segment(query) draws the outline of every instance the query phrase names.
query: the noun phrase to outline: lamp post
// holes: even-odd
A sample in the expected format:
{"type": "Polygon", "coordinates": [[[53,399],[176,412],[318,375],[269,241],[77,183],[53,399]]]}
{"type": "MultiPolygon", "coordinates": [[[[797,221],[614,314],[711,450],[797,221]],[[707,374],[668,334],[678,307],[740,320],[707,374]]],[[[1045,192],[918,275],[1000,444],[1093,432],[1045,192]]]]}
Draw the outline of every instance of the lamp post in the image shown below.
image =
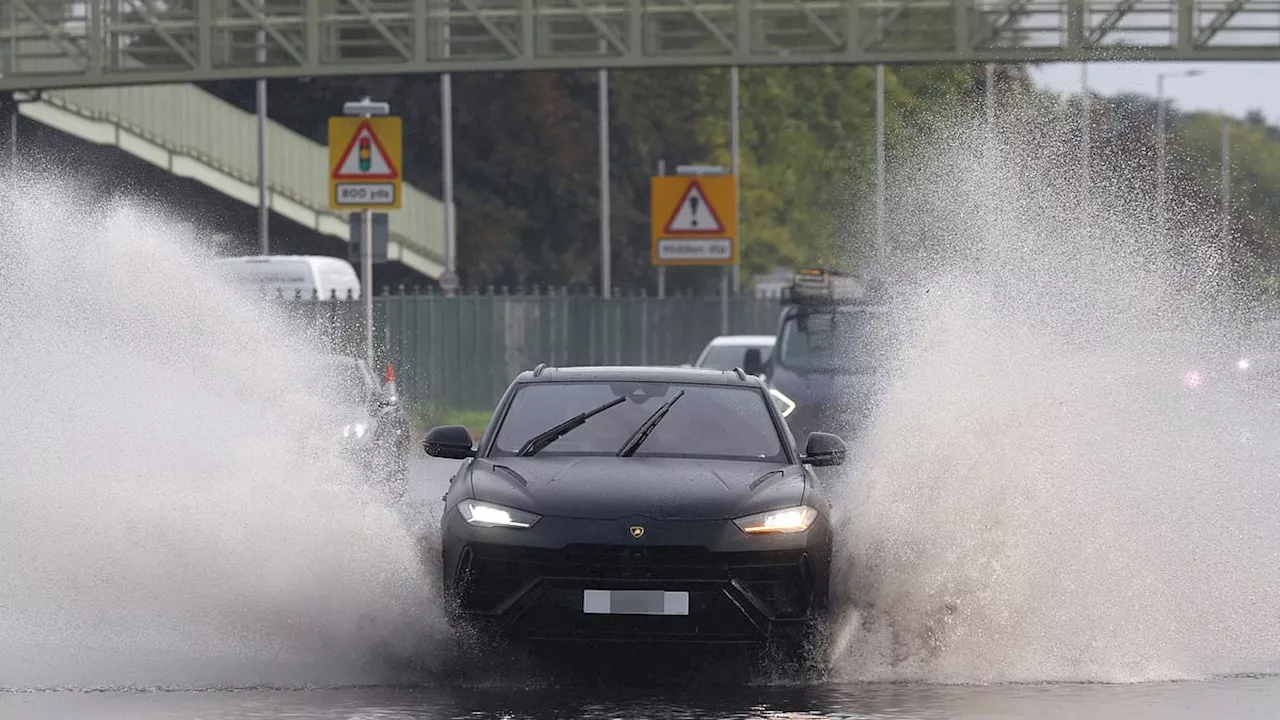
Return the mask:
{"type": "Polygon", "coordinates": [[[877,261],[883,262],[885,258],[885,201],[885,69],[883,64],[876,64],[876,102],[875,107],[876,129],[876,212],[875,255],[877,261]]]}
{"type": "MultiPolygon", "coordinates": [[[[730,123],[731,171],[735,179],[735,217],[740,218],[741,200],[740,133],[740,86],[739,67],[733,66],[730,72],[731,77],[730,96],[730,123]]],[[[742,224],[739,220],[737,230],[738,234],[737,243],[738,249],[732,271],[733,277],[733,291],[735,295],[740,292],[741,287],[740,266],[742,242],[742,224]]]]}
{"type": "Polygon", "coordinates": [[[1082,99],[1081,122],[1081,152],[1082,192],[1088,195],[1091,171],[1091,99],[1088,81],[1088,62],[1081,64],[1081,87],[1082,99]]]}
{"type": "Polygon", "coordinates": [[[1222,214],[1221,239],[1224,255],[1229,262],[1231,252],[1231,176],[1230,165],[1231,161],[1230,144],[1230,121],[1224,111],[1222,118],[1221,131],[1221,196],[1222,214]]]}
{"type": "MultiPolygon", "coordinates": [[[[256,83],[257,156],[258,193],[259,207],[259,242],[261,255],[269,255],[270,194],[267,177],[267,147],[268,117],[267,113],[268,93],[267,81],[260,77],[256,83]]],[[[256,62],[261,67],[266,65],[267,57],[266,34],[265,29],[259,29],[256,34],[256,62]]],[[[258,4],[261,12],[262,3],[258,4]]]]}
{"type": "Polygon", "coordinates": [[[1157,179],[1156,195],[1158,219],[1158,229],[1161,236],[1165,233],[1167,210],[1167,195],[1166,172],[1167,155],[1166,148],[1166,105],[1164,99],[1164,82],[1166,78],[1195,77],[1202,75],[1204,71],[1198,70],[1186,70],[1188,71],[1157,73],[1157,116],[1156,131],[1157,153],[1157,179]]]}
{"type": "Polygon", "coordinates": [[[995,67],[994,63],[986,63],[985,70],[984,105],[987,129],[990,131],[994,125],[995,111],[995,67]]]}
{"type": "MultiPolygon", "coordinates": [[[[612,281],[611,252],[610,157],[609,108],[609,74],[607,69],[601,68],[598,72],[597,88],[598,96],[599,197],[600,249],[601,258],[600,297],[608,300],[611,296],[612,281]]],[[[606,51],[606,41],[601,38],[600,47],[602,53],[606,51]]]]}
{"type": "MultiPolygon", "coordinates": [[[[442,153],[442,180],[445,268],[439,279],[441,289],[449,296],[453,296],[459,286],[459,279],[456,272],[456,222],[454,196],[453,101],[451,72],[443,72],[440,77],[442,153]]],[[[446,3],[445,19],[441,26],[441,54],[446,58],[451,57],[451,17],[446,3]]]]}

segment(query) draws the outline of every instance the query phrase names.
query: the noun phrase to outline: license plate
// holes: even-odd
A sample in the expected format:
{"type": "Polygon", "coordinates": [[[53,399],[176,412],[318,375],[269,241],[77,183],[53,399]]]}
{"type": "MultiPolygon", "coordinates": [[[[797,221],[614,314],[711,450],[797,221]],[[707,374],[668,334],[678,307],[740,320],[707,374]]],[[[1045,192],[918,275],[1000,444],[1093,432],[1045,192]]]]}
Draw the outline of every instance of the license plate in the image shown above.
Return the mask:
{"type": "Polygon", "coordinates": [[[588,614],[650,615],[689,616],[689,592],[678,592],[655,590],[585,590],[583,598],[583,613],[588,614]]]}

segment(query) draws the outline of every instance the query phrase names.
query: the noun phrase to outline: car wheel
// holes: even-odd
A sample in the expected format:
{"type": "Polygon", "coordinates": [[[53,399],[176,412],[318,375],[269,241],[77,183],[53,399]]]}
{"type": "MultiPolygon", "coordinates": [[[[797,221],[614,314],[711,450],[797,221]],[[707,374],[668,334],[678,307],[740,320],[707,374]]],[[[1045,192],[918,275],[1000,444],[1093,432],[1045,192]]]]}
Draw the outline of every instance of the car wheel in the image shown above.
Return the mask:
{"type": "Polygon", "coordinates": [[[814,606],[809,616],[804,622],[778,627],[772,631],[763,649],[763,660],[767,668],[788,678],[820,676],[827,640],[829,611],[826,601],[818,601],[814,606]]]}
{"type": "Polygon", "coordinates": [[[464,616],[461,610],[461,599],[465,594],[471,578],[470,560],[472,556],[471,548],[465,548],[457,566],[452,573],[443,571],[445,566],[442,557],[441,586],[441,595],[446,616],[452,625],[460,624],[464,616]]]}

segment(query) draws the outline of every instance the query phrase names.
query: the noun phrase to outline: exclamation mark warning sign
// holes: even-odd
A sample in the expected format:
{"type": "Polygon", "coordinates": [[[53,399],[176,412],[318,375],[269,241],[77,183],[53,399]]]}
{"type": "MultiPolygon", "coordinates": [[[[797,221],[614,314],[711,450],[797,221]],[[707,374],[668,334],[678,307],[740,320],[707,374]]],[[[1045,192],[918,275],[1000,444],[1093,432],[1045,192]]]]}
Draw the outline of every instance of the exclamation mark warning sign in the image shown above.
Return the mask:
{"type": "Polygon", "coordinates": [[[695,180],[689,187],[665,228],[666,233],[724,233],[725,229],[714,209],[708,202],[700,185],[695,180]]]}

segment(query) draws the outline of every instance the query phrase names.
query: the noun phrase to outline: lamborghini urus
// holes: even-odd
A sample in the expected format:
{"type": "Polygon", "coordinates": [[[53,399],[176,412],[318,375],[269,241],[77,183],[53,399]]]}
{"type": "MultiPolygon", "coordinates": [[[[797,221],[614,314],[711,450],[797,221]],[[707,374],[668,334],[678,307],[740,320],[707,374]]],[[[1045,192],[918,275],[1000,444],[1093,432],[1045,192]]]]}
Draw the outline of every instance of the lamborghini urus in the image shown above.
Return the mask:
{"type": "Polygon", "coordinates": [[[797,648],[826,615],[832,538],[828,501],[812,467],[842,464],[846,445],[835,435],[811,432],[801,453],[762,380],[743,371],[644,367],[539,368],[519,374],[504,394],[477,444],[460,425],[432,428],[423,443],[431,456],[465,460],[450,481],[441,524],[442,578],[452,617],[471,626],[522,640],[741,643],[797,648]]]}

